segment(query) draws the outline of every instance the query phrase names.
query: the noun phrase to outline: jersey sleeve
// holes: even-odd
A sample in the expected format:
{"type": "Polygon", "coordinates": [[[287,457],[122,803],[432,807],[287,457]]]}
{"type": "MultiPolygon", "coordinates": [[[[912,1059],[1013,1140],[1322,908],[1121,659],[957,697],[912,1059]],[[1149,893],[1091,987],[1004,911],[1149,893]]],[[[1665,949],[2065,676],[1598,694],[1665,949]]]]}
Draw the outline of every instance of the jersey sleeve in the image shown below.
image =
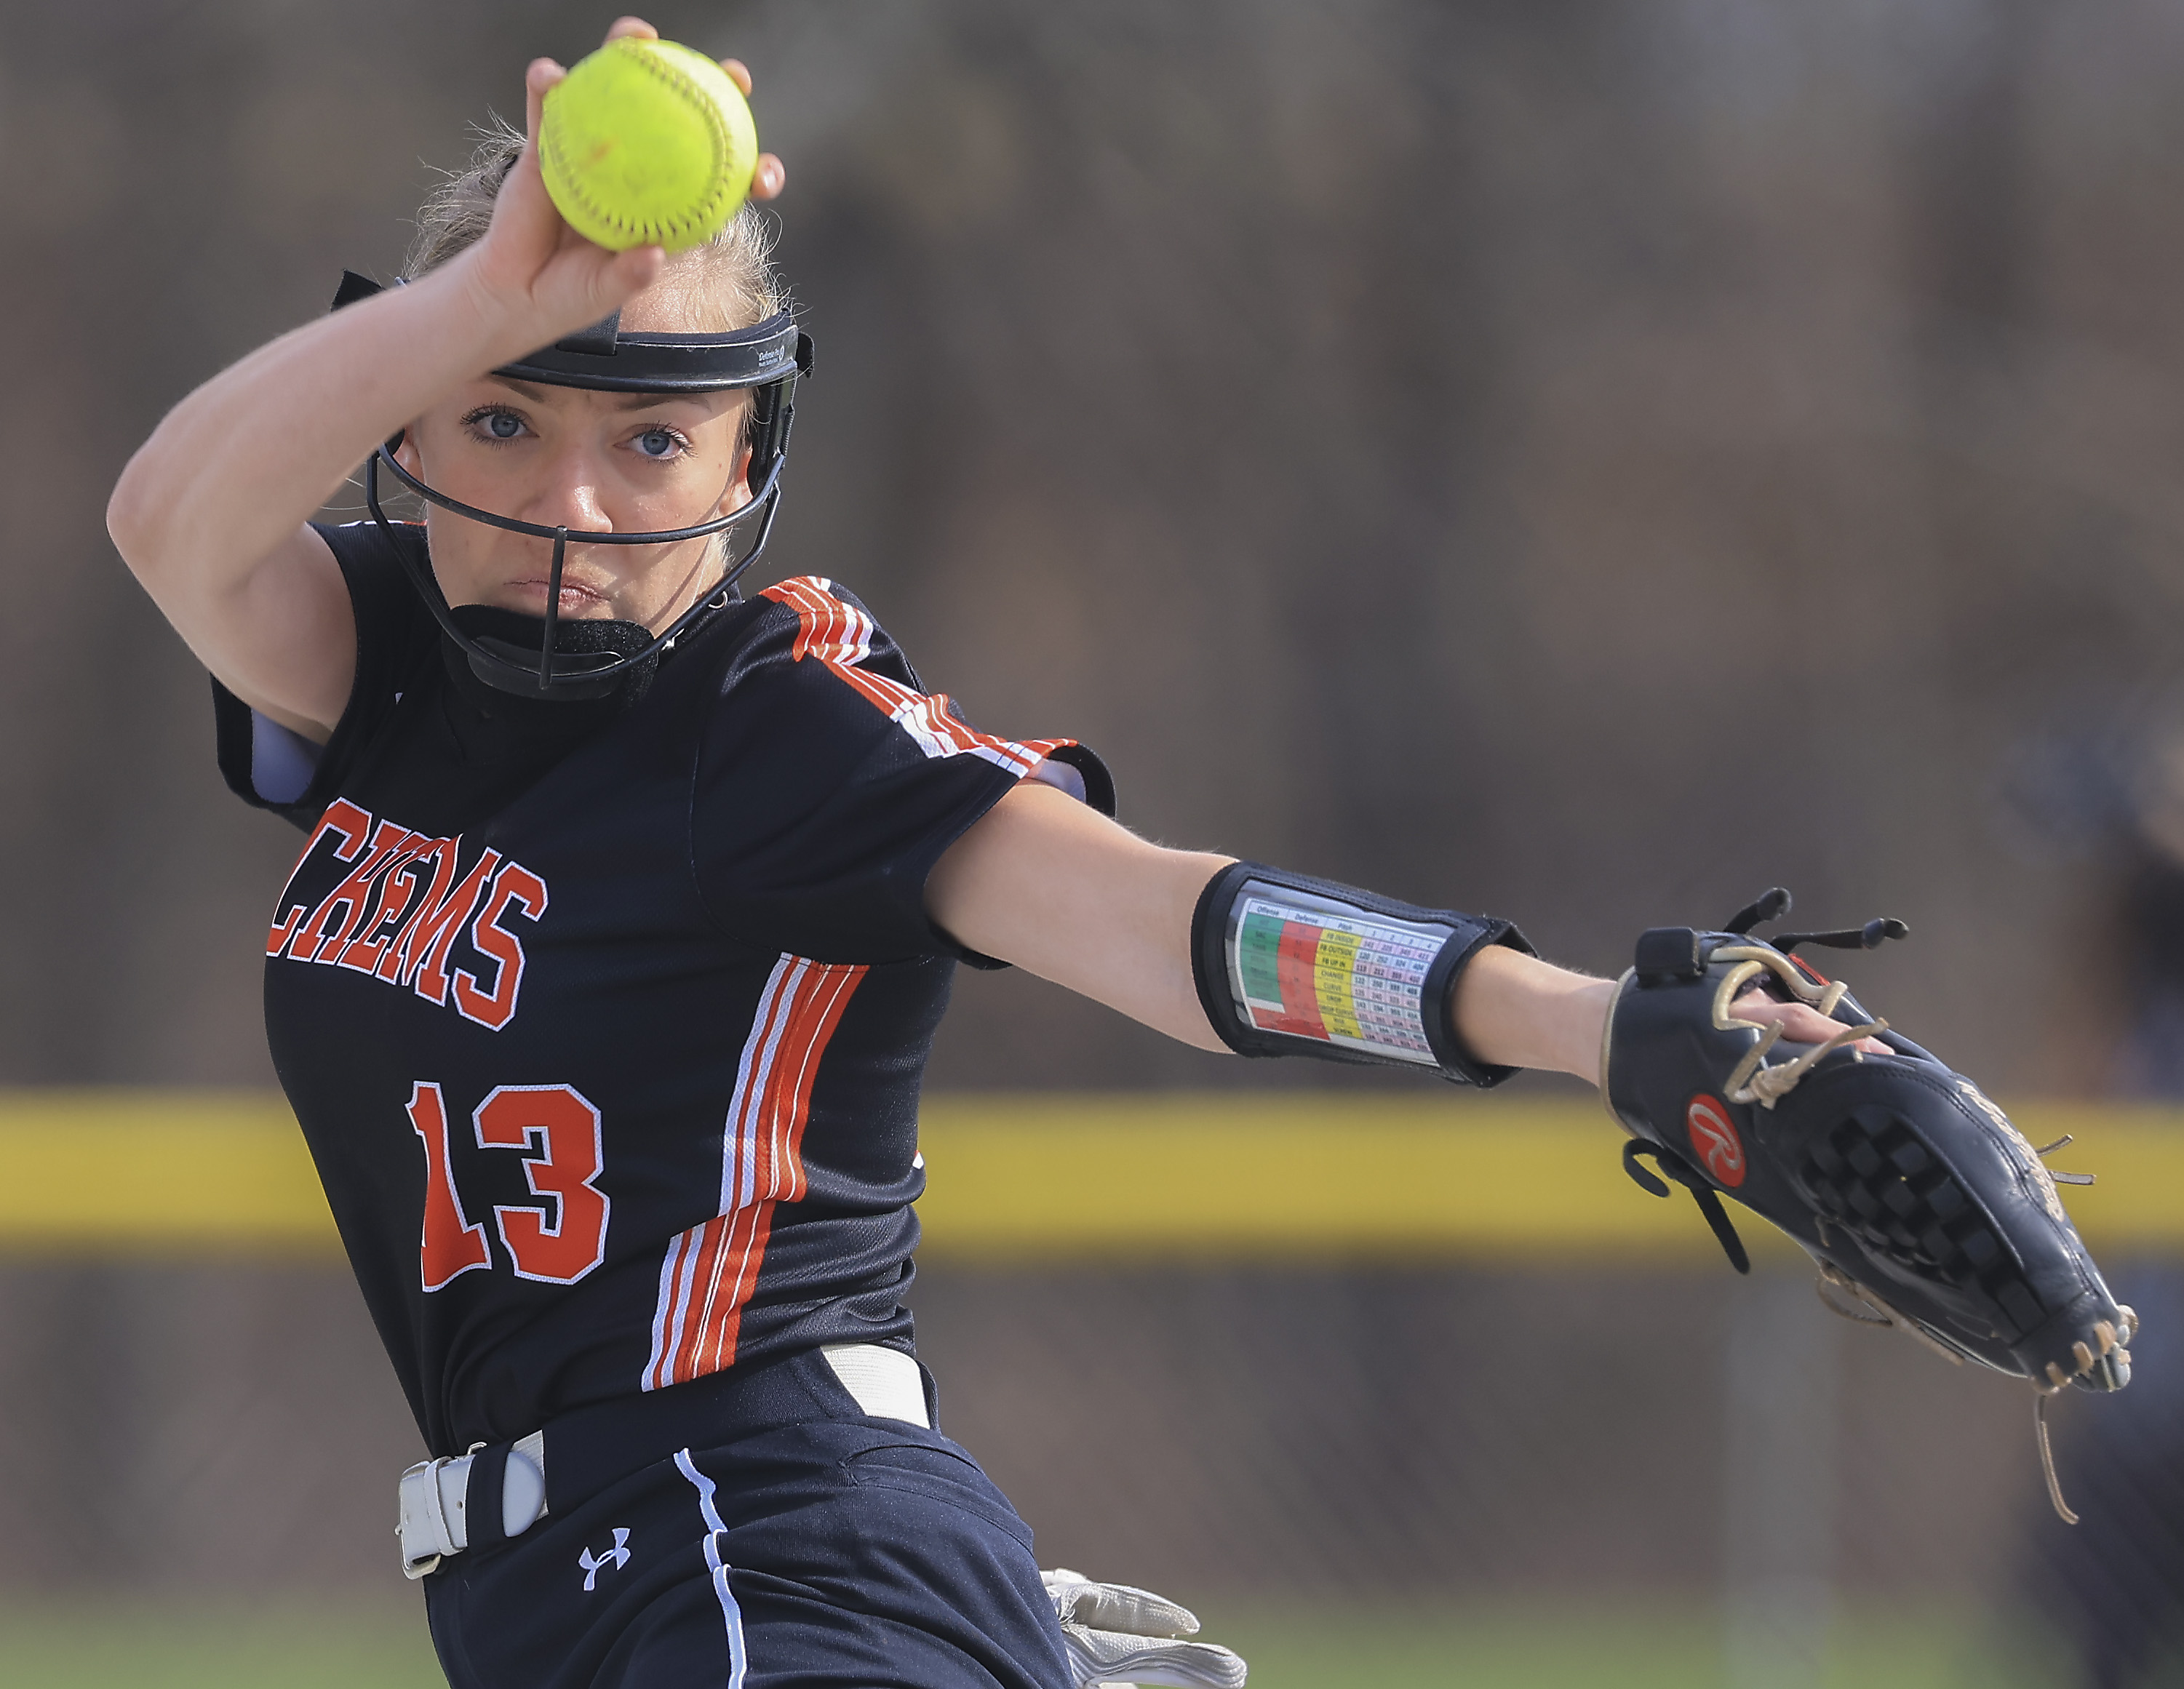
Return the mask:
{"type": "Polygon", "coordinates": [[[1022,779],[1037,775],[1112,815],[1113,784],[1099,757],[1072,739],[1011,740],[978,731],[945,694],[927,694],[905,657],[851,594],[819,577],[798,577],[766,589],[753,605],[754,622],[726,667],[699,749],[692,819],[693,862],[706,905],[729,936],[757,947],[830,962],[871,963],[940,953],[989,967],[1003,965],[961,947],[924,912],[924,883],[939,856],[1022,779]]]}
{"type": "MultiPolygon", "coordinates": [[[[332,552],[348,587],[358,629],[356,673],[348,700],[329,741],[321,747],[262,716],[213,678],[218,765],[230,789],[248,805],[273,811],[308,831],[336,792],[361,747],[398,700],[406,679],[437,650],[437,628],[404,573],[388,539],[373,522],[312,526],[332,552]]],[[[419,525],[397,524],[393,544],[425,546],[424,530],[419,525]]]]}

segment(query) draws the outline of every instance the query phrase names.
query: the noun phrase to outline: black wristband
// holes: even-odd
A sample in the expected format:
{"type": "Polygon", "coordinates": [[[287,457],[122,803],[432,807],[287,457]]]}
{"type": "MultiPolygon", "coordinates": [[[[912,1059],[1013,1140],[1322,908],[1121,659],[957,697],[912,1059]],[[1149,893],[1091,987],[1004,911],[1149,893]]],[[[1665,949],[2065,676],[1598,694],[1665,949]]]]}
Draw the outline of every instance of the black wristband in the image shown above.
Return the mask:
{"type": "Polygon", "coordinates": [[[1195,988],[1211,1024],[1236,1054],[1256,1057],[1300,1055],[1340,1062],[1435,1067],[1450,1079],[1484,1087],[1497,1084],[1520,1070],[1481,1063],[1463,1049],[1454,1034],[1450,1008],[1456,982],[1473,956],[1490,943],[1534,953],[1522,934],[1507,921],[1412,906],[1348,886],[1248,862],[1235,862],[1215,876],[1202,892],[1194,913],[1191,943],[1195,988]]]}

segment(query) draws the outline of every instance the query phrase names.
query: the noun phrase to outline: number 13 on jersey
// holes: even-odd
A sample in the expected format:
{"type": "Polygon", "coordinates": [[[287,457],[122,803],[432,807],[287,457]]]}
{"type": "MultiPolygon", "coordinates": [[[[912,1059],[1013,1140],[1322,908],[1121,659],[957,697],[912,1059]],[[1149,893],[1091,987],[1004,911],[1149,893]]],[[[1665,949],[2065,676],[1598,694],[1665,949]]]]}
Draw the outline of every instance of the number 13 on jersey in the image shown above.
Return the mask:
{"type": "MultiPolygon", "coordinates": [[[[517,1276],[549,1283],[575,1284],[603,1261],[610,1200],[596,1188],[603,1153],[599,1110],[568,1085],[497,1087],[473,1112],[472,1123],[477,1147],[522,1151],[527,1186],[534,1195],[553,1198],[553,1207],[496,1204],[494,1223],[517,1276]]],[[[465,1273],[493,1265],[482,1223],[468,1222],[452,1174],[447,1108],[438,1084],[415,1083],[407,1110],[410,1124],[424,1144],[426,1179],[421,1253],[421,1284],[426,1293],[439,1290],[465,1273]]]]}

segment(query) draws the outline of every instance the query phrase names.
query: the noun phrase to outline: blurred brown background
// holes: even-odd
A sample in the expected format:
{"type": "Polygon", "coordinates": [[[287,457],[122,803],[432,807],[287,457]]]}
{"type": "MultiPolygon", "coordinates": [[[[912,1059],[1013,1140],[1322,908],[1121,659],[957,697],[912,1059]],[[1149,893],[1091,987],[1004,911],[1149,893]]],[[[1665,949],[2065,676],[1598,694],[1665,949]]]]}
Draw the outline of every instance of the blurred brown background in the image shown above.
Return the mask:
{"type": "MultiPolygon", "coordinates": [[[[655,8],[663,29],[757,65],[761,131],[791,162],[780,254],[820,346],[772,567],[847,581],[984,724],[1084,737],[1110,756],[1139,828],[1519,920],[1550,954],[1608,969],[1643,924],[1714,919],[1778,880],[1822,923],[1901,914],[1916,939],[1863,971],[1869,995],[2003,1091],[2079,1090],[2104,1082],[2114,860],[2008,800],[2026,750],[2164,708],[2183,646],[2184,361],[2184,14],[2152,0],[2074,9],[2017,0],[1647,0],[1535,4],[787,2],[655,8]]],[[[0,559],[8,602],[0,858],[13,899],[0,999],[0,1077],[10,1081],[263,1081],[254,934],[293,841],[219,788],[200,673],[113,558],[99,515],[117,468],[169,403],[274,332],[322,309],[343,265],[393,273],[416,198],[488,109],[516,110],[525,57],[584,52],[604,17],[588,5],[87,1],[0,10],[0,278],[13,341],[0,432],[0,559]]],[[[935,1080],[946,1084],[1207,1084],[1299,1077],[1195,1056],[1019,979],[969,981],[935,1080]]]]}
{"type": "MultiPolygon", "coordinates": [[[[985,727],[1082,737],[1107,755],[1142,831],[1518,920],[1549,955],[1611,971],[1643,925],[1716,919],[1777,881],[1815,925],[1903,916],[1914,939],[1852,967],[1867,999],[2006,1095],[2184,1089],[2184,6],[2170,0],[889,0],[655,4],[664,32],[755,65],[761,136],[790,163],[780,255],[818,345],[769,571],[844,580],[985,727]]],[[[0,3],[0,1084],[270,1084],[258,1017],[259,934],[296,837],[220,788],[203,675],[118,565],[99,521],[113,477],[164,408],[225,363],[324,308],[343,266],[393,273],[417,198],[487,110],[519,111],[524,59],[586,52],[610,11],[567,3],[0,3]]],[[[2021,1404],[1855,1338],[1821,1402],[1792,1356],[1753,1385],[1738,1358],[1798,1318],[1719,1280],[1420,1272],[928,1277],[918,1306],[967,1435],[1054,1545],[1102,1573],[1271,1591],[1710,1591],[1741,1564],[1824,1569],[1844,1590],[2010,1610],[2045,1553],[2021,1404]],[[1799,1500],[1792,1460],[1721,1451],[1768,1401],[1897,1463],[1799,1500]],[[1830,1548],[1750,1542],[1753,1519],[1818,1517],[1830,1548]],[[1756,1466],[1792,1488],[1753,1502],[1722,1474],[1756,1466]]],[[[386,1551],[378,1513],[411,1438],[345,1285],[309,1274],[20,1265],[0,1272],[0,1585],[353,1582],[386,1551]]],[[[1383,1082],[1193,1053],[1018,976],[966,978],[933,1078],[955,1089],[1383,1082]]],[[[2174,1519],[2112,1526],[2126,1564],[2174,1519]]]]}

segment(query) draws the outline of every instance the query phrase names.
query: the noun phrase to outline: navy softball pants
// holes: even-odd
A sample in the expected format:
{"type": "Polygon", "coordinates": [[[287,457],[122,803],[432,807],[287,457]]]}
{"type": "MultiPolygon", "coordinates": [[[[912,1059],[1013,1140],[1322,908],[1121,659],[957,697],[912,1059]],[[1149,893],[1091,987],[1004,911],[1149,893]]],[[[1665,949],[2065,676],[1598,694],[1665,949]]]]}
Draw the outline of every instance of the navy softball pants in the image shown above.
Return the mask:
{"type": "MultiPolygon", "coordinates": [[[[548,1428],[549,1513],[519,1537],[452,1557],[424,1580],[434,1644],[454,1689],[1071,1689],[1058,1625],[1039,1579],[1029,1528],[968,1453],[941,1435],[904,1421],[866,1417],[817,1353],[775,1362],[713,1392],[700,1435],[588,1493],[566,1495],[570,1473],[627,1464],[631,1419],[548,1428]]],[[[697,1388],[680,1385],[633,1407],[697,1388]]]]}

